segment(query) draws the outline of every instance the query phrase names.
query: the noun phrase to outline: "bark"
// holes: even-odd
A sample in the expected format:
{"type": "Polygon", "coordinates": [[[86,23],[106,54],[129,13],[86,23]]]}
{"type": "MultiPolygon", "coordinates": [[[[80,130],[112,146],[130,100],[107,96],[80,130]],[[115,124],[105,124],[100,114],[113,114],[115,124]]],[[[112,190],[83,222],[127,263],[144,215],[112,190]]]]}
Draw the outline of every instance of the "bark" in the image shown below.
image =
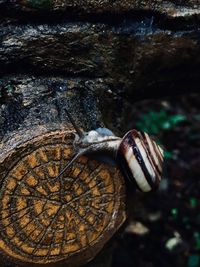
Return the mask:
{"type": "MultiPolygon", "coordinates": [[[[41,136],[48,131],[52,131],[64,129],[68,122],[68,118],[66,115],[65,108],[69,111],[79,126],[85,130],[95,129],[98,127],[103,126],[100,113],[97,107],[96,97],[91,90],[86,90],[85,80],[77,79],[70,79],[52,78],[44,79],[21,77],[16,78],[10,77],[5,77],[1,80],[0,101],[1,104],[0,109],[0,141],[1,155],[7,154],[14,150],[16,144],[20,144],[29,140],[37,134],[37,137],[41,132],[41,136]]],[[[114,237],[102,250],[99,255],[97,255],[93,261],[85,265],[85,267],[109,267],[112,259],[112,253],[115,243],[114,237]]],[[[6,265],[7,260],[1,259],[1,267],[17,267],[8,261],[8,265],[6,265]]],[[[4,168],[1,168],[0,173],[0,177],[4,177],[2,174],[10,164],[5,163],[4,168]]],[[[99,81],[90,81],[94,86],[98,87],[99,81]]],[[[83,262],[80,257],[79,258],[80,262],[83,262]]]]}
{"type": "Polygon", "coordinates": [[[157,12],[161,14],[165,14],[170,17],[190,16],[195,14],[199,14],[199,2],[196,0],[189,0],[191,1],[183,0],[167,0],[169,1],[151,0],[142,1],[140,0],[134,1],[130,0],[122,1],[118,0],[116,1],[102,0],[104,1],[90,0],[86,1],[82,0],[77,0],[73,1],[67,0],[44,0],[40,1],[36,0],[19,0],[11,1],[1,0],[0,4],[6,8],[17,10],[22,10],[27,12],[40,10],[45,11],[57,11],[74,12],[82,15],[96,13],[96,14],[109,13],[118,13],[129,12],[139,10],[153,12],[157,12]]]}
{"type": "Polygon", "coordinates": [[[3,28],[2,33],[2,44],[0,48],[0,54],[1,74],[14,73],[33,73],[43,75],[50,75],[61,74],[65,76],[81,77],[94,79],[99,78],[107,79],[111,88],[115,88],[116,92],[121,89],[126,97],[133,100],[138,97],[152,96],[157,96],[174,93],[174,91],[183,92],[190,86],[190,90],[198,90],[200,59],[200,44],[199,46],[200,32],[198,29],[185,31],[164,31],[155,27],[147,21],[146,23],[138,23],[128,24],[116,27],[110,27],[103,24],[80,23],[76,23],[57,25],[42,25],[34,26],[30,25],[20,26],[11,26],[3,28]]]}
{"type": "MultiPolygon", "coordinates": [[[[10,132],[17,131],[23,128],[29,128],[35,125],[42,124],[49,124],[50,125],[59,123],[62,124],[67,122],[68,118],[64,109],[68,109],[76,121],[78,125],[86,131],[91,129],[95,129],[102,126],[101,117],[96,102],[96,98],[92,90],[86,90],[85,84],[86,80],[77,79],[47,78],[40,79],[32,77],[31,78],[25,77],[5,77],[1,79],[0,90],[0,99],[1,103],[0,110],[0,140],[10,132]]],[[[96,82],[97,87],[102,85],[96,82]]],[[[92,80],[91,82],[95,84],[92,80]]]]}

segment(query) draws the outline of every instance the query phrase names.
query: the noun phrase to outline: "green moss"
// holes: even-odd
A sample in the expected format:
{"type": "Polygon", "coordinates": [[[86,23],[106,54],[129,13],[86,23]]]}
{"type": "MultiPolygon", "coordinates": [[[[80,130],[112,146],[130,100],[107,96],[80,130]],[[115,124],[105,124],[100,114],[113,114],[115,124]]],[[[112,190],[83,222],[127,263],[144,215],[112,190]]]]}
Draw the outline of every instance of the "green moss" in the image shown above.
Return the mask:
{"type": "Polygon", "coordinates": [[[29,0],[27,1],[30,6],[31,7],[37,9],[45,9],[47,10],[52,8],[52,0],[29,0]]]}

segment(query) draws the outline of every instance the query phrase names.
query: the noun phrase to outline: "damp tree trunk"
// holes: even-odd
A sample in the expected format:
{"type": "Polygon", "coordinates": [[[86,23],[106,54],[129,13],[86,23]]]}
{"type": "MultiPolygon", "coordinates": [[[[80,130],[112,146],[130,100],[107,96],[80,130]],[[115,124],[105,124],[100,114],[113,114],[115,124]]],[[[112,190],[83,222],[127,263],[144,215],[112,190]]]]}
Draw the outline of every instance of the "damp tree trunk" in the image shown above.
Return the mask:
{"type": "MultiPolygon", "coordinates": [[[[65,112],[65,108],[69,109],[78,125],[85,130],[94,129],[104,125],[105,120],[115,130],[113,119],[113,114],[121,114],[123,107],[124,100],[133,103],[138,100],[166,96],[176,93],[188,93],[199,90],[200,74],[200,32],[199,28],[200,18],[200,4],[196,0],[152,1],[134,1],[130,0],[122,1],[95,1],[42,0],[12,1],[0,0],[0,21],[1,25],[0,34],[1,39],[0,52],[0,137],[1,141],[0,148],[3,149],[10,138],[18,135],[20,131],[24,131],[38,125],[51,129],[63,124],[68,121],[65,112]]],[[[95,260],[87,265],[91,267],[110,266],[111,262],[111,251],[116,240],[114,238],[95,260]]]]}

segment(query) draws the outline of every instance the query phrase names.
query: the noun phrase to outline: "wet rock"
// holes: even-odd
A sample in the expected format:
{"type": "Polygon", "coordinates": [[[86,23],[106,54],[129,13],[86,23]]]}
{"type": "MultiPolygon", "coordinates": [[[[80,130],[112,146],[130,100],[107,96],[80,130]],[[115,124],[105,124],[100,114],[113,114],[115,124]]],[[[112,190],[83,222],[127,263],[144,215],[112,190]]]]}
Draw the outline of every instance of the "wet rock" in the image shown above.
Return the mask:
{"type": "Polygon", "coordinates": [[[82,0],[76,0],[72,1],[68,0],[44,0],[40,1],[36,0],[31,0],[9,1],[11,3],[7,3],[8,1],[2,0],[0,3],[2,6],[6,4],[10,6],[8,7],[17,10],[21,10],[29,12],[32,11],[63,11],[68,12],[73,11],[82,15],[87,14],[95,14],[112,13],[121,14],[125,12],[131,12],[137,10],[152,12],[157,12],[161,14],[165,14],[171,17],[178,17],[195,15],[200,13],[199,8],[199,4],[197,1],[193,0],[188,1],[184,0],[178,0],[174,1],[170,0],[166,1],[153,0],[139,1],[134,1],[128,0],[124,1],[116,0],[117,1],[109,0],[104,0],[100,1],[94,0],[90,0],[86,1],[82,0]]]}
{"type": "Polygon", "coordinates": [[[0,51],[1,74],[21,72],[49,75],[61,74],[67,76],[72,76],[88,78],[104,78],[108,79],[111,86],[116,91],[122,90],[128,98],[134,100],[140,98],[165,95],[176,92],[183,92],[187,90],[189,85],[190,90],[198,90],[200,56],[200,47],[199,42],[200,34],[198,30],[178,32],[168,31],[162,31],[158,28],[154,27],[147,28],[147,25],[142,22],[114,27],[112,27],[101,24],[82,23],[62,24],[50,26],[45,24],[36,26],[29,25],[21,26],[11,26],[2,28],[2,41],[0,51]]]}
{"type": "Polygon", "coordinates": [[[0,110],[1,114],[0,127],[0,138],[6,138],[5,135],[11,132],[20,130],[22,128],[29,128],[39,124],[48,124],[50,125],[60,123],[60,124],[65,123],[69,120],[65,111],[65,107],[69,110],[79,126],[85,130],[95,129],[102,125],[100,113],[97,107],[96,98],[92,91],[87,89],[84,85],[85,81],[78,79],[46,78],[42,78],[38,79],[34,77],[31,78],[23,76],[19,77],[13,77],[9,76],[1,79],[0,90],[1,95],[0,100],[0,110]]]}

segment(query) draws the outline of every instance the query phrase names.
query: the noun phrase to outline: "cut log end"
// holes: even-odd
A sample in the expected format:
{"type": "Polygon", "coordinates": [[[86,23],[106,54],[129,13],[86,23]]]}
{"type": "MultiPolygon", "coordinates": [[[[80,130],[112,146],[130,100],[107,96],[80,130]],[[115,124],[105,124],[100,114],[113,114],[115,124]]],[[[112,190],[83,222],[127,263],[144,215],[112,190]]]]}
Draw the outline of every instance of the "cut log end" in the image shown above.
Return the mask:
{"type": "Polygon", "coordinates": [[[69,161],[72,155],[73,130],[67,129],[40,134],[17,146],[5,154],[1,154],[0,162],[1,168],[7,166],[2,173],[1,177],[0,202],[1,207],[0,222],[0,249],[6,260],[25,266],[61,266],[66,263],[72,266],[78,266],[92,260],[122,224],[125,219],[124,181],[118,169],[82,156],[76,160],[70,168],[58,179],[55,178],[69,161]]]}

